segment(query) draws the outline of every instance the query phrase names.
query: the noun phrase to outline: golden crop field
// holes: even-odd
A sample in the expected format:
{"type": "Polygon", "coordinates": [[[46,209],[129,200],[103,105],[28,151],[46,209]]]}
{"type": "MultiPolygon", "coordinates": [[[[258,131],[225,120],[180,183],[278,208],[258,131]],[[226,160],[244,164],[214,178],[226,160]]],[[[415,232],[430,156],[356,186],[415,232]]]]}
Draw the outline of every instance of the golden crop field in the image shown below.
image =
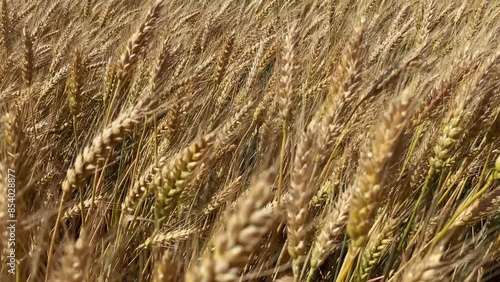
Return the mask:
{"type": "Polygon", "coordinates": [[[122,281],[187,282],[308,282],[323,281],[346,282],[500,282],[500,0],[49,0],[0,0],[0,237],[2,282],[118,282],[122,281]]]}

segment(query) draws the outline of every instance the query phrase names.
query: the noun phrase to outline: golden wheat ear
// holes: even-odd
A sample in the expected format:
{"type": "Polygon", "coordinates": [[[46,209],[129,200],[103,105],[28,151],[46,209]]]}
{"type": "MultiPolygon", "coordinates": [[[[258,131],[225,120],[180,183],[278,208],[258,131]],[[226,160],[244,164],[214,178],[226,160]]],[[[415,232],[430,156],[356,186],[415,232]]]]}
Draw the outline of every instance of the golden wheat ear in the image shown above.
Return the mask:
{"type": "Polygon", "coordinates": [[[275,179],[276,174],[273,168],[263,173],[257,178],[247,194],[239,200],[235,211],[230,215],[223,231],[214,236],[214,249],[213,253],[206,257],[199,269],[193,270],[187,275],[193,277],[198,277],[199,281],[212,281],[217,282],[238,280],[250,258],[250,255],[255,251],[262,239],[264,234],[268,232],[274,220],[273,210],[267,207],[273,198],[271,187],[275,179]]]}

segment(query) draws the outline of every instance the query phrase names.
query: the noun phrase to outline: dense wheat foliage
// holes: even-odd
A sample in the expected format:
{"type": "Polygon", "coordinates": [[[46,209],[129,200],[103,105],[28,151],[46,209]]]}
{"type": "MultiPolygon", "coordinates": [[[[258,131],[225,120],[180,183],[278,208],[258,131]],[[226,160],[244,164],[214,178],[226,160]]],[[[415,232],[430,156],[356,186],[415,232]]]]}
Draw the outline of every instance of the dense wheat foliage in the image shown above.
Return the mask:
{"type": "Polygon", "coordinates": [[[224,282],[251,281],[422,282],[427,281],[500,282],[500,2],[480,0],[78,0],[0,0],[0,239],[2,251],[0,281],[85,281],[224,282]],[[10,226],[15,218],[15,233],[10,226]]]}

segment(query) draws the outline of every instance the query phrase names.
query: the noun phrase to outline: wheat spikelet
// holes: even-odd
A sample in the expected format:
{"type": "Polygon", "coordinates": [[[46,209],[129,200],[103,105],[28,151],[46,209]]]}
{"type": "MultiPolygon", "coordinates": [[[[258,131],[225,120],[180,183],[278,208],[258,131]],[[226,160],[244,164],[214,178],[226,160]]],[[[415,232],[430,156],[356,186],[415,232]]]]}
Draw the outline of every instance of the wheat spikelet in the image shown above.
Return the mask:
{"type": "MultiPolygon", "coordinates": [[[[485,218],[490,215],[497,213],[499,209],[500,205],[500,188],[497,187],[488,193],[475,200],[471,205],[460,214],[454,223],[454,225],[459,226],[470,224],[481,219],[485,218]]],[[[491,173],[494,180],[500,179],[500,157],[497,157],[495,164],[495,170],[491,173]]]]}
{"type": "Polygon", "coordinates": [[[255,20],[256,22],[260,22],[263,18],[267,16],[273,7],[277,4],[277,0],[272,0],[256,15],[255,20]]]}
{"type": "Polygon", "coordinates": [[[435,85],[429,95],[425,96],[418,110],[414,113],[412,121],[413,125],[421,124],[424,119],[425,119],[434,112],[439,112],[438,106],[444,104],[457,86],[463,79],[473,60],[473,56],[469,55],[461,55],[454,63],[452,68],[453,70],[439,80],[435,85]]]}
{"type": "Polygon", "coordinates": [[[57,0],[53,2],[52,2],[50,6],[47,8],[46,12],[39,22],[35,29],[32,33],[33,38],[39,38],[44,35],[45,31],[46,32],[47,28],[56,12],[58,7],[61,2],[61,0],[57,0]]]}
{"type": "Polygon", "coordinates": [[[311,202],[311,207],[321,207],[323,203],[325,203],[327,199],[330,197],[335,186],[333,181],[329,180],[326,181],[326,182],[322,184],[316,194],[312,197],[311,202]]]}
{"type": "Polygon", "coordinates": [[[50,66],[49,71],[52,75],[55,73],[56,69],[60,64],[66,52],[66,50],[70,44],[72,40],[76,37],[77,34],[75,29],[70,26],[69,26],[61,37],[54,51],[53,50],[54,55],[50,66]]]}
{"type": "Polygon", "coordinates": [[[216,138],[216,147],[221,148],[227,146],[234,137],[237,136],[238,130],[237,132],[239,126],[249,115],[250,110],[254,103],[251,101],[242,106],[239,111],[233,114],[229,120],[218,130],[216,138]]]}
{"type": "Polygon", "coordinates": [[[468,27],[468,34],[466,38],[467,41],[470,41],[477,33],[481,24],[482,19],[483,20],[486,8],[487,5],[488,7],[489,1],[490,0],[480,0],[480,5],[476,10],[474,14],[473,18],[468,27]]]}

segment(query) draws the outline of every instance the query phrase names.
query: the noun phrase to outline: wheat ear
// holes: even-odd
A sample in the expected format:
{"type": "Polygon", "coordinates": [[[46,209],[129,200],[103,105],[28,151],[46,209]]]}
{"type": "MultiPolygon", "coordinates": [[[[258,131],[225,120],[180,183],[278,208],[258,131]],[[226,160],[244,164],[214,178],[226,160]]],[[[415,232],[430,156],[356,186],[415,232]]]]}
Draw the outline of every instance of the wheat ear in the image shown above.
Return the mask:
{"type": "Polygon", "coordinates": [[[393,233],[395,225],[393,221],[389,220],[385,225],[382,230],[377,236],[375,240],[369,248],[365,249],[363,256],[361,257],[361,261],[359,269],[355,278],[355,281],[366,281],[370,274],[373,269],[379,262],[382,256],[387,249],[388,245],[392,242],[393,238],[393,233]]]}
{"type": "Polygon", "coordinates": [[[102,132],[94,138],[91,144],[86,146],[78,156],[73,164],[67,171],[66,176],[62,184],[62,191],[63,191],[59,205],[59,209],[48,252],[47,267],[45,280],[49,279],[51,261],[53,253],[53,249],[59,226],[62,214],[63,205],[67,196],[77,188],[85,179],[85,178],[93,173],[97,167],[99,161],[107,157],[108,153],[112,151],[114,147],[121,143],[125,133],[132,130],[134,126],[142,121],[146,115],[150,113],[157,108],[158,102],[156,98],[148,96],[138,101],[135,105],[121,113],[110,125],[106,126],[102,132]]]}
{"type": "Polygon", "coordinates": [[[329,255],[339,246],[343,239],[343,235],[348,218],[349,206],[349,191],[347,190],[340,195],[332,210],[328,213],[322,221],[323,223],[315,240],[311,249],[310,271],[309,274],[308,281],[312,281],[316,271],[324,262],[329,255]]]}
{"type": "Polygon", "coordinates": [[[136,62],[140,53],[147,42],[152,33],[154,27],[158,19],[160,11],[163,6],[163,0],[158,0],[150,10],[144,21],[136,32],[129,41],[127,47],[120,60],[118,66],[117,74],[119,81],[123,82],[129,77],[131,73],[131,69],[136,62]]]}
{"type": "Polygon", "coordinates": [[[51,281],[58,282],[77,282],[85,280],[86,273],[89,261],[89,248],[86,243],[81,236],[76,242],[73,242],[67,245],[65,249],[65,254],[61,257],[60,264],[60,268],[55,272],[51,281]]]}
{"type": "Polygon", "coordinates": [[[160,261],[156,264],[154,272],[153,280],[151,281],[156,282],[173,282],[177,281],[176,278],[176,263],[172,255],[170,250],[166,250],[163,254],[160,261]]]}
{"type": "Polygon", "coordinates": [[[322,161],[331,153],[326,149],[332,146],[333,139],[341,133],[343,122],[346,118],[349,104],[355,98],[354,93],[358,88],[360,79],[362,58],[362,45],[366,21],[363,17],[359,25],[355,30],[354,33],[347,46],[343,56],[329,88],[329,92],[321,113],[323,115],[319,122],[320,126],[318,135],[316,157],[322,161]]]}
{"type": "Polygon", "coordinates": [[[141,99],[132,107],[124,111],[109,125],[104,128],[101,133],[94,138],[91,144],[84,147],[83,152],[79,154],[73,164],[68,170],[65,178],[62,184],[62,189],[64,193],[69,194],[88,176],[94,173],[99,161],[105,159],[110,151],[121,142],[126,132],[132,131],[133,127],[141,122],[147,114],[151,113],[157,106],[157,100],[153,97],[148,96],[141,99]]]}
{"type": "Polygon", "coordinates": [[[250,256],[262,239],[263,236],[268,232],[274,217],[271,209],[265,207],[271,202],[273,195],[270,190],[275,178],[275,174],[272,169],[263,173],[251,188],[249,193],[239,201],[237,208],[229,218],[226,225],[226,230],[215,236],[214,243],[214,254],[205,259],[198,274],[198,281],[212,281],[216,282],[229,281],[238,281],[243,269],[248,262],[250,256]]]}
{"type": "Polygon", "coordinates": [[[408,113],[410,106],[409,102],[410,94],[409,89],[405,89],[397,99],[390,104],[388,109],[384,114],[381,122],[376,129],[371,149],[360,161],[360,171],[356,177],[351,192],[351,196],[349,216],[347,227],[347,232],[351,240],[347,256],[341,271],[336,282],[344,281],[360,248],[364,246],[367,240],[368,233],[372,226],[384,191],[383,187],[386,168],[393,156],[394,151],[400,139],[408,120],[408,113]]]}
{"type": "Polygon", "coordinates": [[[305,257],[307,242],[307,226],[306,221],[308,218],[309,204],[314,192],[312,185],[309,184],[313,168],[312,153],[312,146],[314,137],[313,133],[315,128],[314,123],[310,125],[311,131],[307,131],[303,133],[297,146],[295,158],[291,175],[291,181],[286,208],[286,214],[287,236],[288,242],[287,244],[288,252],[293,261],[293,267],[294,275],[297,279],[300,273],[302,264],[305,257]]]}
{"type": "Polygon", "coordinates": [[[24,44],[23,62],[22,67],[22,77],[24,82],[27,87],[31,86],[33,78],[34,59],[33,50],[33,41],[31,33],[25,28],[24,30],[23,28],[24,44]]]}
{"type": "Polygon", "coordinates": [[[155,209],[159,218],[165,218],[175,206],[175,202],[186,185],[193,171],[200,165],[201,161],[208,149],[212,147],[216,137],[215,133],[209,133],[196,141],[176,156],[169,165],[163,167],[155,176],[153,184],[156,189],[157,193],[155,201],[156,205],[155,209]]]}
{"type": "Polygon", "coordinates": [[[208,215],[217,209],[232,195],[237,192],[238,189],[241,188],[242,181],[242,177],[241,176],[232,181],[221,190],[217,191],[205,208],[203,209],[203,213],[204,215],[208,215]]]}

